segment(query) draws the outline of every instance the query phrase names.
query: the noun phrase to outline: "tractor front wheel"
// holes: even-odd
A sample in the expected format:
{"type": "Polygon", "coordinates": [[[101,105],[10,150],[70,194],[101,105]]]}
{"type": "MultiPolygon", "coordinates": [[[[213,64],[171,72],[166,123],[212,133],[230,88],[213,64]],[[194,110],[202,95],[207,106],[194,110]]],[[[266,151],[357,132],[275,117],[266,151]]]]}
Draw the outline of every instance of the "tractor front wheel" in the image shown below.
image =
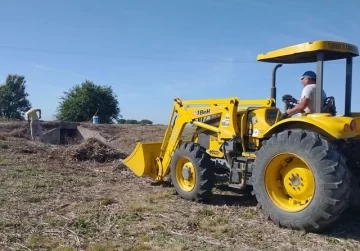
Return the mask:
{"type": "Polygon", "coordinates": [[[253,192],[267,219],[270,219],[279,226],[293,229],[316,232],[326,228],[340,217],[342,213],[348,206],[348,201],[350,190],[350,176],[343,156],[332,143],[313,132],[301,130],[286,130],[273,136],[265,142],[257,153],[253,168],[252,180],[253,192]]]}
{"type": "Polygon", "coordinates": [[[212,196],[212,190],[216,178],[214,170],[214,165],[204,148],[195,143],[184,143],[174,153],[171,161],[170,168],[171,179],[177,193],[184,199],[196,201],[208,201],[212,196]]]}

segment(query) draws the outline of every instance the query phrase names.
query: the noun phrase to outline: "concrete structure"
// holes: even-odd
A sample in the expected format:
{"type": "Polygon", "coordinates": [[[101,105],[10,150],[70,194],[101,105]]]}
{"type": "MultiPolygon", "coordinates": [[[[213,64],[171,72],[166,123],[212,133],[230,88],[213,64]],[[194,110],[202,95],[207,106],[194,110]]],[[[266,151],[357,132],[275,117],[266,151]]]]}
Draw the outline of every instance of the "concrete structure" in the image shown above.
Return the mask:
{"type": "Polygon", "coordinates": [[[55,128],[47,132],[42,135],[42,140],[44,143],[55,144],[60,144],[60,128],[58,127],[59,128],[55,128]]]}
{"type": "Polygon", "coordinates": [[[80,138],[81,136],[82,140],[85,139],[91,138],[95,138],[106,144],[107,142],[107,140],[102,136],[101,135],[98,131],[89,129],[81,126],[78,126],[77,128],[77,132],[80,138]]]}
{"type": "Polygon", "coordinates": [[[44,143],[55,144],[64,144],[74,142],[78,142],[82,141],[87,138],[91,137],[94,133],[88,132],[93,130],[91,130],[77,126],[79,125],[78,123],[68,122],[63,122],[59,124],[59,126],[47,132],[42,135],[42,140],[44,143]],[[84,133],[85,137],[83,135],[84,133]]]}

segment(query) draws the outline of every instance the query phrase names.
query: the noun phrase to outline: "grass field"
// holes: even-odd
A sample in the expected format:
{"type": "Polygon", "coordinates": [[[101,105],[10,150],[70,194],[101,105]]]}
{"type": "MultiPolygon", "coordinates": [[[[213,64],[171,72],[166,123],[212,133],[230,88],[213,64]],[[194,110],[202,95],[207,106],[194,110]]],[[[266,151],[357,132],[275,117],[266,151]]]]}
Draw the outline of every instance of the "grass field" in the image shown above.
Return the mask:
{"type": "MultiPolygon", "coordinates": [[[[121,250],[135,251],[150,250],[336,250],[360,250],[360,216],[348,212],[336,227],[323,234],[306,233],[279,228],[269,221],[264,220],[256,207],[256,200],[248,193],[236,193],[227,189],[220,182],[214,190],[216,197],[208,204],[201,204],[184,200],[175,194],[174,188],[166,184],[160,185],[152,183],[149,179],[136,177],[122,165],[120,158],[103,163],[97,162],[93,159],[78,162],[74,156],[82,149],[80,145],[65,146],[51,146],[29,141],[21,137],[12,138],[4,137],[0,142],[0,250],[55,250],[59,251],[82,250],[104,251],[121,250]]],[[[108,138],[115,137],[113,146],[127,154],[131,151],[135,143],[129,139],[130,134],[137,139],[150,135],[147,140],[159,140],[165,127],[137,126],[104,127],[97,128],[108,138]]]]}

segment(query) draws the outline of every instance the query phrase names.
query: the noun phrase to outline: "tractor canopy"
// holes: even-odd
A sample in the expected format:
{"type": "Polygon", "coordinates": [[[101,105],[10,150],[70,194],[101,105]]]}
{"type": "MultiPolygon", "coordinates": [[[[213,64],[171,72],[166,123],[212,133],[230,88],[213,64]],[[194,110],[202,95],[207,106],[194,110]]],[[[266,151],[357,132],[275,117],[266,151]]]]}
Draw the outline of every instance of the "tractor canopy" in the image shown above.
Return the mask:
{"type": "Polygon", "coordinates": [[[290,64],[307,63],[318,62],[318,56],[319,52],[323,52],[323,57],[322,61],[329,61],[334,60],[345,59],[351,57],[355,57],[359,55],[358,48],[356,45],[351,44],[342,42],[330,41],[326,41],[318,40],[320,41],[309,42],[303,43],[282,48],[265,53],[257,55],[257,61],[275,63],[290,64]]]}
{"type": "Polygon", "coordinates": [[[323,68],[324,61],[329,61],[342,59],[346,59],[345,93],[345,109],[344,116],[351,116],[352,81],[353,57],[359,56],[358,46],[344,42],[317,40],[319,41],[307,42],[282,48],[265,53],[257,55],[257,61],[273,63],[278,63],[273,72],[273,80],[271,94],[272,98],[276,97],[275,76],[276,69],[283,64],[291,64],[310,63],[317,62],[316,73],[317,76],[316,81],[316,96],[315,113],[320,113],[324,103],[321,95],[323,87],[323,68]]]}

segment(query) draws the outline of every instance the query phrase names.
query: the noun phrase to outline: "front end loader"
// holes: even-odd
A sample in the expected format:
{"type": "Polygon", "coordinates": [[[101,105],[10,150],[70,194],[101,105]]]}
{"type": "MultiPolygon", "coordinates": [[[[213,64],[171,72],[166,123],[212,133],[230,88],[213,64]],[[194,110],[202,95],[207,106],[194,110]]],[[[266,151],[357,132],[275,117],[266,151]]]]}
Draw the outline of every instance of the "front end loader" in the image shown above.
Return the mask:
{"type": "MultiPolygon", "coordinates": [[[[159,181],[169,174],[173,185],[181,198],[197,201],[206,201],[211,200],[217,173],[228,173],[228,185],[240,189],[250,187],[265,215],[279,226],[308,231],[320,231],[332,225],[351,204],[356,205],[358,193],[359,154],[353,154],[352,150],[359,147],[360,130],[358,126],[360,122],[360,113],[351,113],[351,91],[352,57],[359,55],[357,47],[349,44],[329,41],[316,41],[297,45],[258,55],[258,61],[279,63],[274,67],[270,99],[260,100],[243,100],[236,97],[221,99],[187,100],[175,99],[172,113],[162,142],[148,143],[138,143],[133,153],[122,162],[138,176],[147,176],[159,181]],[[317,93],[322,89],[323,69],[323,61],[346,58],[346,88],[345,115],[336,115],[335,99],[330,97],[324,101],[316,101],[316,113],[281,119],[281,110],[276,107],[276,70],[283,64],[317,62],[317,93]],[[197,126],[191,140],[180,140],[186,125],[197,126]]],[[[287,108],[297,102],[289,95],[283,95],[283,101],[287,108]]]]}

